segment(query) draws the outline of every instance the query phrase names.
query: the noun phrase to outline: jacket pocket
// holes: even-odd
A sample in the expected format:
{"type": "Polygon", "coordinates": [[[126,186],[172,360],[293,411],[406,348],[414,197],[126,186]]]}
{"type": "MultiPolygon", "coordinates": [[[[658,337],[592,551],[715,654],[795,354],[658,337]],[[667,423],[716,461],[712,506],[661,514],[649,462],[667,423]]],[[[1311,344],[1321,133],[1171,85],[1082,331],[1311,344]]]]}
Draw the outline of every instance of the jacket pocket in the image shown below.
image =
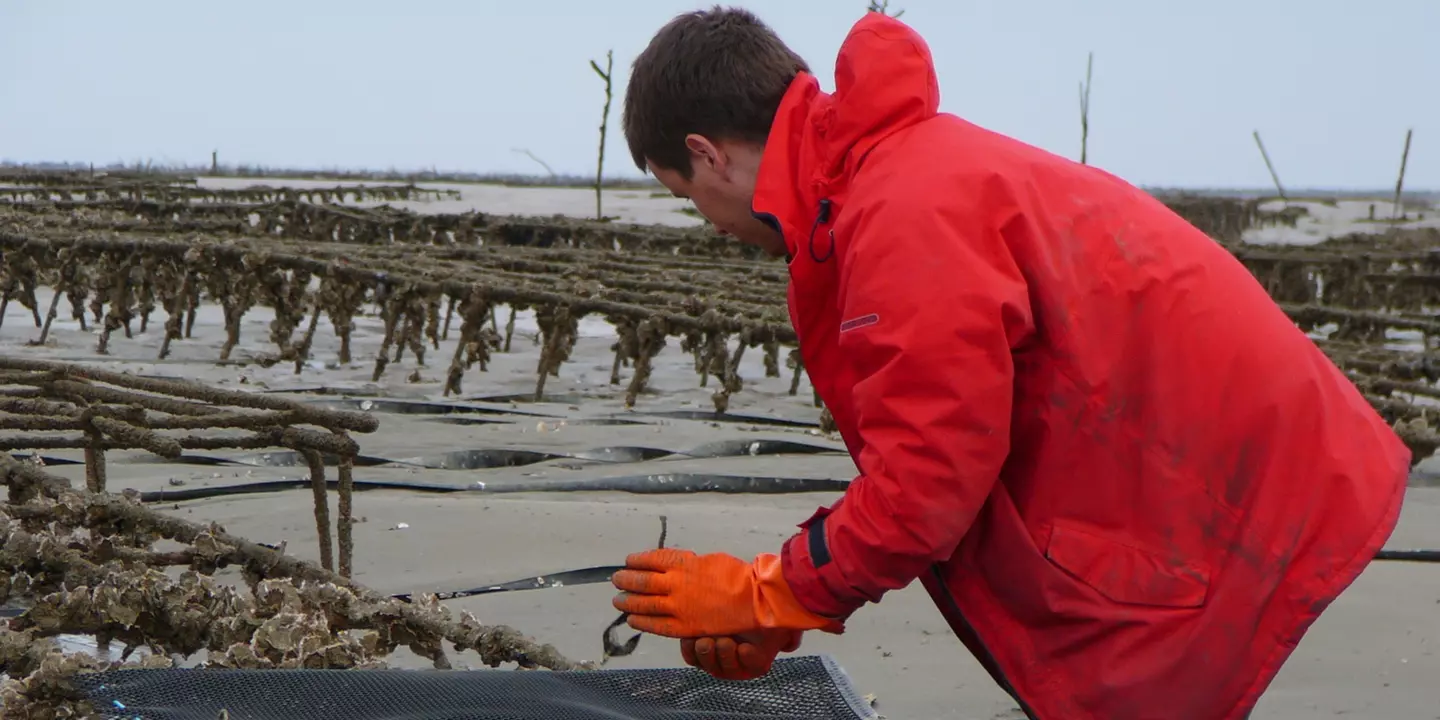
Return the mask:
{"type": "Polygon", "coordinates": [[[1208,592],[1210,577],[1204,569],[1184,560],[1172,560],[1158,553],[1112,540],[1067,524],[1055,523],[1045,554],[1052,563],[1113,602],[1134,605],[1175,608],[1197,608],[1203,606],[1208,592]]]}

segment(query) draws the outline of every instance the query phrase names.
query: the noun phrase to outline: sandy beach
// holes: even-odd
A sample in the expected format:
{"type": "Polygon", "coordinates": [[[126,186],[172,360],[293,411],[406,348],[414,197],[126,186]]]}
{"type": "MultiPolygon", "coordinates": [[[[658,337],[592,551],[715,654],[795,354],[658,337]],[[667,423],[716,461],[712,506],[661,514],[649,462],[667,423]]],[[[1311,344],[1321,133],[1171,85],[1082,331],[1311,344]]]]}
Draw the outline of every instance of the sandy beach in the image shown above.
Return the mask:
{"type": "MultiPolygon", "coordinates": [[[[584,321],[572,356],[545,386],[546,402],[532,402],[538,353],[533,313],[518,314],[512,353],[497,353],[487,372],[468,372],[462,397],[442,398],[443,379],[456,341],[455,332],[419,366],[410,354],[370,382],[384,326],[373,313],[356,319],[353,363],[338,363],[339,340],[323,320],[306,369],[245,363],[268,353],[269,308],[255,308],[245,315],[241,341],[228,364],[216,364],[224,334],[219,307],[203,307],[191,338],[174,343],[166,361],[157,361],[164,316],[145,333],[111,336],[109,356],[97,356],[95,327],[83,332],[63,308],[44,347],[26,345],[39,335],[28,310],[12,302],[0,327],[0,354],[92,363],[102,367],[371,410],[381,421],[377,433],[355,435],[363,454],[380,463],[356,469],[357,480],[416,483],[417,489],[366,489],[355,496],[355,579],[386,593],[455,590],[587,566],[623,563],[625,554],[653,546],[664,514],[671,546],[739,555],[774,551],[816,507],[834,502],[840,492],[639,494],[613,491],[545,490],[572,481],[666,475],[848,480],[856,470],[838,438],[820,433],[809,383],[790,395],[790,370],[767,378],[761,353],[747,354],[739,369],[746,387],[731,398],[725,422],[684,418],[684,411],[711,411],[715,380],[701,388],[690,357],[673,338],[657,359],[649,390],[630,411],[624,407],[625,384],[611,385],[613,329],[598,318],[584,321]],[[511,466],[465,468],[494,462],[499,451],[527,451],[511,466]]],[[[1440,565],[1376,561],[1309,632],[1260,704],[1254,717],[1287,720],[1336,716],[1404,720],[1440,717],[1440,565]]],[[[800,651],[832,654],[889,720],[1023,718],[951,632],[918,583],[856,613],[843,637],[810,633],[800,651]]],[[[612,588],[605,583],[447,600],[489,623],[509,624],[577,659],[600,659],[602,629],[613,619],[612,588]]],[[[315,560],[317,544],[309,489],[166,501],[156,506],[193,520],[214,521],[258,543],[286,543],[288,553],[315,560]]],[[[304,465],[277,465],[253,452],[209,453],[212,462],[170,462],[139,451],[110,454],[109,488],[180,492],[304,476],[304,465]]],[[[595,207],[590,190],[453,185],[461,199],[394,204],[419,211],[586,215],[595,207]]],[[[1440,548],[1440,488],[1411,487],[1390,548],[1440,548]]],[[[1364,221],[1369,202],[1342,202],[1292,230],[1265,228],[1255,242],[1298,242],[1380,227],[1364,221]]],[[[606,212],[625,222],[695,224],[684,202],[643,190],[605,191],[606,212]]],[[[607,667],[661,667],[681,664],[677,642],[650,635],[633,655],[612,660],[607,667]]],[[[261,183],[247,179],[202,179],[201,187],[242,187],[261,183]]],[[[79,464],[51,464],[50,472],[78,480],[84,475],[79,464]]],[[[427,662],[402,652],[393,664],[422,668],[427,662]]],[[[268,181],[269,185],[335,186],[335,182],[268,181]]],[[[45,455],[78,461],[80,452],[55,451],[45,455]]],[[[1437,223],[1439,211],[1411,224],[1437,223]]]]}

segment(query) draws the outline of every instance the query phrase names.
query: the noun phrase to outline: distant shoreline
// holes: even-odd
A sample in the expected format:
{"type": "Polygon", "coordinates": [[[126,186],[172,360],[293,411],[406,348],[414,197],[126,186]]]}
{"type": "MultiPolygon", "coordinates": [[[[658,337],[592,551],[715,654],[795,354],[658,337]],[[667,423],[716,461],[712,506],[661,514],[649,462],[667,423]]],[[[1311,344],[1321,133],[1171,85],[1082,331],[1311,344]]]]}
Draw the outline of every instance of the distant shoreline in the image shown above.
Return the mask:
{"type": "MultiPolygon", "coordinates": [[[[523,187],[594,188],[594,177],[562,174],[549,175],[514,173],[479,173],[452,171],[419,171],[276,168],[244,165],[182,166],[112,163],[104,166],[79,163],[20,163],[0,161],[0,169],[26,169],[38,171],[67,171],[122,172],[131,174],[266,179],[425,183],[481,184],[523,187]]],[[[1148,192],[1158,195],[1184,195],[1243,198],[1276,197],[1275,189],[1270,187],[1234,188],[1154,186],[1141,186],[1148,192]]],[[[1351,188],[1297,187],[1285,189],[1291,199],[1332,198],[1336,199],[1393,198],[1394,188],[1351,188]]],[[[664,190],[652,177],[603,178],[602,188],[664,190]]],[[[1412,202],[1440,202],[1440,189],[1406,188],[1402,199],[1412,202]]]]}

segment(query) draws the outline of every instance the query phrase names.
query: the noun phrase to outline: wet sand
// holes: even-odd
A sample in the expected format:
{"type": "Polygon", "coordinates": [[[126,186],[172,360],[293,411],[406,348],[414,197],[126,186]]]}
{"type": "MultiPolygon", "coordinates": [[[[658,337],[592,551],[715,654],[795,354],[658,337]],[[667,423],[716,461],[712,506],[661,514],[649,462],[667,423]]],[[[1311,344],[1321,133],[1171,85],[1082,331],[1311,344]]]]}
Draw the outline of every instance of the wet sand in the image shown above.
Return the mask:
{"type": "MultiPolygon", "coordinates": [[[[412,462],[408,465],[359,468],[357,479],[420,481],[468,490],[448,493],[370,489],[355,496],[356,579],[386,593],[462,589],[568,569],[622,562],[626,553],[654,546],[661,514],[668,516],[670,545],[740,555],[777,551],[798,523],[839,493],[642,495],[616,492],[500,492],[507,484],[679,473],[847,480],[856,470],[839,441],[813,429],[752,422],[710,422],[657,416],[663,411],[710,410],[715,381],[701,389],[690,358],[673,338],[657,360],[650,390],[631,412],[623,408],[624,385],[610,385],[612,335],[605,322],[585,322],[570,362],[545,384],[550,403],[508,402],[503,397],[533,393],[538,353],[530,314],[520,314],[512,353],[497,353],[488,372],[467,372],[462,397],[491,412],[450,415],[392,412],[412,406],[375,406],[381,429],[357,438],[365,455],[412,462]],[[507,449],[570,455],[521,466],[470,470],[430,468],[444,452],[507,449]],[[636,447],[679,454],[632,462],[598,461],[586,451],[636,447]],[[743,451],[763,439],[802,443],[805,454],[765,455],[743,451]],[[457,424],[456,417],[485,424],[457,424]]],[[[1440,716],[1440,565],[1376,562],[1311,630],[1257,709],[1255,717],[1292,720],[1340,715],[1407,720],[1440,716]]],[[[353,364],[337,365],[338,339],[325,321],[316,336],[311,365],[297,376],[290,365],[216,365],[223,334],[218,307],[203,309],[193,339],[175,342],[170,360],[155,363],[164,315],[153,317],[149,333],[110,338],[111,356],[96,356],[94,334],[80,331],[63,302],[47,348],[24,346],[38,335],[27,310],[12,302],[0,332],[0,353],[90,362],[139,373],[184,377],[232,388],[277,392],[328,387],[367,397],[438,401],[456,333],[419,368],[409,353],[374,385],[369,381],[383,333],[379,317],[357,317],[353,364]],[[418,368],[420,382],[406,380],[418,368]]],[[[861,691],[877,695],[877,709],[892,720],[1018,718],[1013,705],[953,636],[918,583],[856,613],[843,637],[810,633],[801,651],[833,654],[861,691]]],[[[608,583],[491,595],[446,602],[487,622],[509,624],[577,659],[599,659],[601,630],[614,616],[608,583]]],[[[218,521],[231,531],[263,543],[287,542],[288,553],[318,559],[309,489],[171,502],[159,507],[194,520],[218,521]]],[[[111,454],[109,489],[188,490],[302,475],[302,468],[168,463],[139,452],[111,454]]],[[[740,367],[746,388],[730,399],[730,413],[813,424],[818,416],[807,381],[789,396],[790,372],[766,379],[760,353],[749,353],[740,367]]],[[[594,210],[591,191],[454,186],[467,195],[459,201],[405,204],[452,212],[471,206],[490,212],[585,214],[594,210]]],[[[1390,548],[1440,547],[1440,487],[1412,488],[1390,548]]],[[[615,213],[627,221],[694,223],[678,211],[685,203],[640,191],[615,191],[615,213]]],[[[635,655],[610,661],[617,668],[680,665],[676,641],[646,636],[635,655]]],[[[247,313],[237,360],[268,353],[268,309],[247,313]]],[[[53,465],[50,471],[79,480],[80,465],[53,465]]],[[[419,668],[426,663],[402,653],[395,664],[419,668]]],[[[341,397],[296,392],[297,399],[338,401],[341,397]]],[[[254,453],[209,453],[237,458],[254,453]]]]}

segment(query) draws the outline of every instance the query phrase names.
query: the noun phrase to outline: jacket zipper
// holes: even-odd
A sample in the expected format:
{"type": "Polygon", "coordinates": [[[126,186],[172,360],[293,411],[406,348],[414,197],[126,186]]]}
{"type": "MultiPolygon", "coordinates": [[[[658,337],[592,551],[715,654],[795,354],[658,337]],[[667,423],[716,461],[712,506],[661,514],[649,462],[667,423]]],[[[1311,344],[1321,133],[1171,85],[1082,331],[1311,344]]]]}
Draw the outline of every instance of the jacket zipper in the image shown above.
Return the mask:
{"type": "Polygon", "coordinates": [[[992,654],[959,607],[957,602],[951,593],[938,564],[932,565],[930,569],[940,593],[944,599],[947,607],[944,609],[959,622],[976,645],[980,656],[977,658],[1000,686],[1016,703],[1029,720],[1039,720],[1038,717],[1018,694],[1005,676],[992,654]]]}

